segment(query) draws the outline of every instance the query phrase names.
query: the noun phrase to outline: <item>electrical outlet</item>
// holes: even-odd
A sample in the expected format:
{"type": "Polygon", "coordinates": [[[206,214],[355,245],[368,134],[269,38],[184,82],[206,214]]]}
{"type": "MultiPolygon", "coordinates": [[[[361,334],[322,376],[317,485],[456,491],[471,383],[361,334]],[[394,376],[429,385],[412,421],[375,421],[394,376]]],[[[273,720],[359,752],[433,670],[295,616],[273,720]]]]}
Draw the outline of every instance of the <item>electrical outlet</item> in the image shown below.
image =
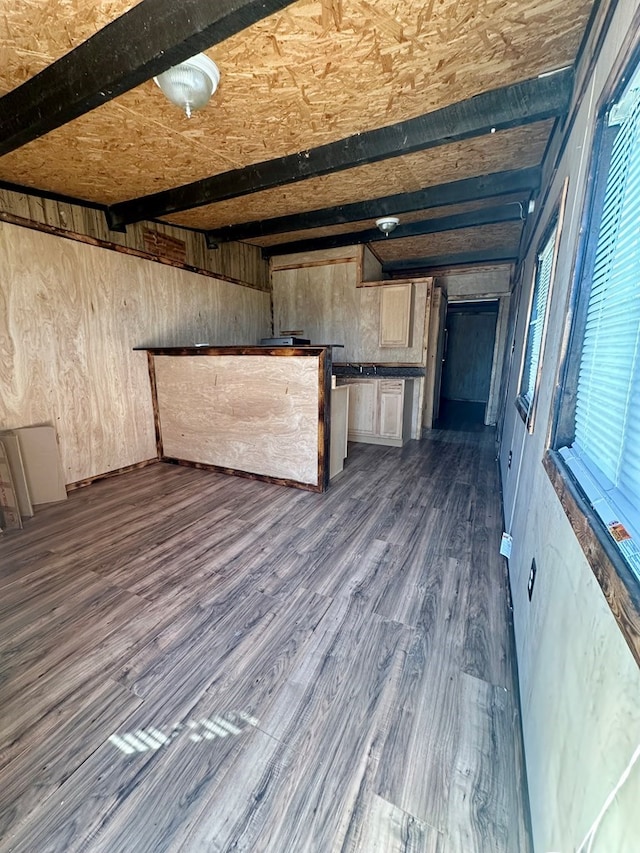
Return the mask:
{"type": "Polygon", "coordinates": [[[537,570],[535,560],[533,558],[529,574],[527,586],[528,598],[530,602],[532,598],[535,581],[537,570]]]}
{"type": "Polygon", "coordinates": [[[507,464],[508,469],[511,469],[513,455],[512,450],[510,450],[508,456],[508,466],[507,464]]]}

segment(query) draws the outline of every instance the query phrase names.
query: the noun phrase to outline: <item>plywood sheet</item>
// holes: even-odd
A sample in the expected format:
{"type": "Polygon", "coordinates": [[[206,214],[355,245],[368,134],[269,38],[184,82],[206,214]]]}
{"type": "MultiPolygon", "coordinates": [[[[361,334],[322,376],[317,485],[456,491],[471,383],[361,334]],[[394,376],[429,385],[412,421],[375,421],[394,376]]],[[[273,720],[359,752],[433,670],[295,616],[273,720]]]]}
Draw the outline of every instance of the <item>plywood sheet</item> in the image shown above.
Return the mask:
{"type": "Polygon", "coordinates": [[[221,345],[253,343],[270,333],[270,299],[267,293],[0,222],[0,346],[3,352],[0,361],[0,424],[7,429],[35,423],[56,423],[66,484],[71,483],[155,457],[156,451],[150,390],[145,353],[132,351],[136,345],[180,345],[207,341],[221,345]]]}
{"type": "Polygon", "coordinates": [[[319,408],[319,357],[287,356],[244,356],[225,355],[221,356],[154,356],[158,404],[164,456],[318,486],[319,408]]]}
{"type": "Polygon", "coordinates": [[[7,529],[22,529],[22,522],[18,506],[17,499],[7,453],[4,443],[0,439],[0,531],[7,529]]]}
{"type": "Polygon", "coordinates": [[[415,192],[422,188],[505,170],[535,166],[541,162],[553,123],[545,121],[431,149],[366,165],[289,185],[202,207],[167,217],[167,221],[192,227],[217,228],[236,222],[259,220],[407,192],[415,192]]]}
{"type": "Polygon", "coordinates": [[[34,515],[33,508],[29,492],[23,460],[18,437],[14,432],[4,431],[0,433],[0,439],[4,446],[8,461],[13,481],[18,507],[21,517],[30,517],[34,515]]]}
{"type": "Polygon", "coordinates": [[[353,262],[275,271],[273,275],[274,328],[302,328],[311,340],[344,344],[344,349],[338,350],[335,360],[358,363],[399,363],[422,364],[424,357],[423,343],[425,318],[430,302],[430,279],[414,283],[414,300],[410,347],[381,348],[379,344],[380,287],[359,287],[359,266],[353,262]]]}
{"type": "MultiPolygon", "coordinates": [[[[150,81],[0,160],[0,178],[107,203],[143,195],[239,167],[296,152],[420,115],[494,88],[530,78],[573,62],[592,6],[593,0],[484,0],[446,0],[425,5],[423,0],[396,0],[393,6],[362,0],[342,0],[338,4],[301,0],[208,51],[221,68],[221,84],[210,107],[187,120],[150,81]]],[[[78,27],[70,15],[56,15],[58,3],[45,18],[36,4],[21,4],[19,11],[0,25],[4,60],[0,72],[0,89],[8,90],[50,61],[42,56],[37,34],[44,26],[32,27],[32,19],[42,16],[55,35],[50,52],[63,52],[78,41],[78,27]]]]}
{"type": "Polygon", "coordinates": [[[347,456],[348,448],[348,432],[349,390],[348,385],[332,388],[331,395],[331,425],[330,448],[330,479],[342,471],[344,466],[344,461],[347,456]]]}
{"type": "Polygon", "coordinates": [[[30,498],[35,505],[66,500],[67,496],[55,428],[48,425],[37,425],[18,429],[14,431],[18,439],[30,498]]]}

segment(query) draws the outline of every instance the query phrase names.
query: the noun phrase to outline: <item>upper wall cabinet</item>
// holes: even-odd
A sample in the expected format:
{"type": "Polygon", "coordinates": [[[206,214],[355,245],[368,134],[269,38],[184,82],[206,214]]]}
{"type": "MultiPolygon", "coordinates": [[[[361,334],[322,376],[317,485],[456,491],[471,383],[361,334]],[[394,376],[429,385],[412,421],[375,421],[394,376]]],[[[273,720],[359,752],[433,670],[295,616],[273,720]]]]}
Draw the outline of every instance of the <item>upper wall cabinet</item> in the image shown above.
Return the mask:
{"type": "Polygon", "coordinates": [[[380,288],[380,311],[379,346],[393,348],[410,347],[412,297],[413,287],[411,281],[399,284],[385,285],[380,288]]]}

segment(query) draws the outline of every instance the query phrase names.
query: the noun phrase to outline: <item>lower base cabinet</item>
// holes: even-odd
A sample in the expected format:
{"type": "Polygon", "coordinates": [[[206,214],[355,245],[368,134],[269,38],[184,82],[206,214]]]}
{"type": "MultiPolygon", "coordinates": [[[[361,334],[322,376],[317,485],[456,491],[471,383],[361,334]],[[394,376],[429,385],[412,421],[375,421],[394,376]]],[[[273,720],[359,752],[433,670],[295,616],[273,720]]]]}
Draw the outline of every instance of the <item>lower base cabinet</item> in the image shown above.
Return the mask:
{"type": "Polygon", "coordinates": [[[411,436],[412,380],[367,378],[346,378],[339,380],[339,385],[349,385],[349,395],[348,437],[350,441],[380,444],[392,446],[402,446],[411,436]]]}

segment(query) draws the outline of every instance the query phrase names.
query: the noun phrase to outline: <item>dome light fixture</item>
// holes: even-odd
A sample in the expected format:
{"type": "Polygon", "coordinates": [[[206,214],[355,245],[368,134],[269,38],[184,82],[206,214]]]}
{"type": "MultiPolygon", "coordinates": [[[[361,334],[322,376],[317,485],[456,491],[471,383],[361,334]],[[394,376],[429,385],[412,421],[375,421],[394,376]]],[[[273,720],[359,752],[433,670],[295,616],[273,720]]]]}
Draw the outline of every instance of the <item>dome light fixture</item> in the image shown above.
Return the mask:
{"type": "Polygon", "coordinates": [[[172,103],[184,110],[186,115],[189,119],[194,111],[202,109],[208,102],[216,90],[220,79],[220,73],[216,64],[206,54],[198,54],[153,78],[155,82],[172,103]]]}
{"type": "Polygon", "coordinates": [[[376,225],[381,232],[387,237],[399,224],[399,219],[396,217],[390,216],[387,216],[376,219],[376,225]]]}

